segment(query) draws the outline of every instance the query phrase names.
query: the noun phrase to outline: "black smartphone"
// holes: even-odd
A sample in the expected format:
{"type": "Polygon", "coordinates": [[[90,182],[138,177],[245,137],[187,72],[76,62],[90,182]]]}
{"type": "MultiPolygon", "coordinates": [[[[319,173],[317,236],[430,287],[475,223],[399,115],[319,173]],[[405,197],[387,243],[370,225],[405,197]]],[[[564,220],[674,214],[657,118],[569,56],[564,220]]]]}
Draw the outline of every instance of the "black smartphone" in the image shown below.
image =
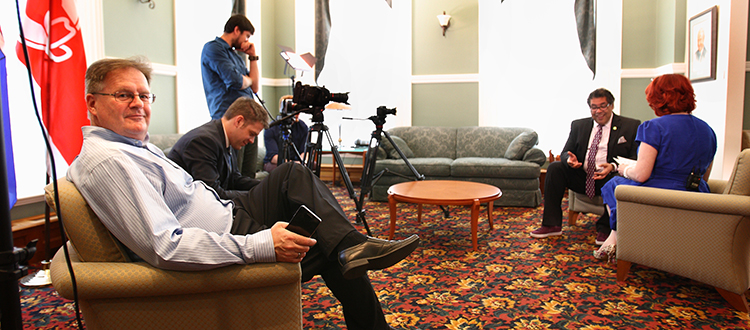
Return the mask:
{"type": "Polygon", "coordinates": [[[304,236],[308,237],[312,236],[320,223],[321,219],[317,215],[304,205],[301,205],[293,216],[286,228],[288,230],[304,236]]]}

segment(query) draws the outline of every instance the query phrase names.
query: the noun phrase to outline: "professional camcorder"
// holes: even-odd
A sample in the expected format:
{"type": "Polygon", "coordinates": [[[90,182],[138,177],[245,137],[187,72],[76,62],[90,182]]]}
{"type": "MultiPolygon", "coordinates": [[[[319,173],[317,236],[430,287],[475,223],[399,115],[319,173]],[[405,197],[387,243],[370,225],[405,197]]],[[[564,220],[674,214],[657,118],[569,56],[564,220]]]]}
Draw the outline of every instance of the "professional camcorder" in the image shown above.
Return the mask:
{"type": "Polygon", "coordinates": [[[293,103],[299,108],[295,110],[303,110],[307,108],[322,108],[330,102],[348,103],[348,93],[332,93],[324,87],[306,85],[302,85],[301,82],[297,82],[293,92],[293,103]]]}
{"type": "Polygon", "coordinates": [[[380,117],[384,117],[388,115],[389,114],[396,115],[396,108],[394,108],[390,109],[384,106],[379,106],[377,109],[377,116],[380,117]]]}

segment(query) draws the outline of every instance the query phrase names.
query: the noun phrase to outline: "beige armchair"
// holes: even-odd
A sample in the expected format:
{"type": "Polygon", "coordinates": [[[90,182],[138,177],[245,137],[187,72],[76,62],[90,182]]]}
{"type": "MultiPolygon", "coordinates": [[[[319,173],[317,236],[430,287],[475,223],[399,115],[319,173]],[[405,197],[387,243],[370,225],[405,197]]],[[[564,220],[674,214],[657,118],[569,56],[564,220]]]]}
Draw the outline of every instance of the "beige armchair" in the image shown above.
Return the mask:
{"type": "Polygon", "coordinates": [[[568,225],[573,226],[577,225],[577,220],[580,213],[592,213],[598,215],[602,215],[604,211],[604,204],[601,196],[596,196],[592,199],[585,194],[581,194],[569,189],[568,192],[568,225]]]}
{"type": "MultiPolygon", "coordinates": [[[[155,268],[144,262],[131,262],[121,245],[101,223],[73,184],[64,178],[58,181],[62,219],[69,240],[68,245],[77,285],[80,306],[87,329],[302,329],[301,286],[301,270],[299,264],[287,263],[271,263],[229,266],[207,271],[193,272],[168,271],[155,268]]],[[[63,249],[59,249],[51,263],[50,272],[53,286],[64,298],[73,299],[73,288],[63,249]]],[[[54,208],[54,192],[52,183],[45,188],[47,202],[54,208]]]]}
{"type": "Polygon", "coordinates": [[[615,196],[618,202],[617,247],[617,280],[625,281],[632,262],[686,277],[713,286],[732,306],[741,311],[748,312],[748,304],[744,294],[750,287],[750,149],[745,149],[738,157],[729,181],[708,181],[712,193],[701,193],[632,186],[620,186],[616,189],[615,196]]]}

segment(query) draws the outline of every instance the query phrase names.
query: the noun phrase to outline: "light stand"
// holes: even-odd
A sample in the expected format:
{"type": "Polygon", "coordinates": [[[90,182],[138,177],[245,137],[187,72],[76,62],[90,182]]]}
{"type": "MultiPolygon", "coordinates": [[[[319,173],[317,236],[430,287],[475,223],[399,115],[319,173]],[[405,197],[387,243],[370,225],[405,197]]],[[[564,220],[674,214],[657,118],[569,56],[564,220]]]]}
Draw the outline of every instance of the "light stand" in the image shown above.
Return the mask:
{"type": "MultiPolygon", "coordinates": [[[[22,315],[18,279],[27,274],[27,268],[23,265],[33,257],[37,240],[33,240],[26,248],[14,248],[13,241],[9,198],[7,193],[0,196],[0,298],[0,322],[3,330],[18,329],[23,329],[22,315]]],[[[0,191],[8,192],[8,181],[4,143],[0,143],[0,191]]],[[[0,136],[4,136],[3,120],[0,115],[0,136]]]]}
{"type": "MultiPolygon", "coordinates": [[[[45,202],[45,228],[44,226],[45,241],[44,252],[45,260],[41,261],[41,268],[35,273],[24,276],[19,282],[24,286],[31,287],[44,286],[52,284],[49,271],[50,257],[50,233],[51,211],[49,205],[45,202]]],[[[51,179],[49,173],[46,176],[46,184],[49,184],[51,179]]]]}

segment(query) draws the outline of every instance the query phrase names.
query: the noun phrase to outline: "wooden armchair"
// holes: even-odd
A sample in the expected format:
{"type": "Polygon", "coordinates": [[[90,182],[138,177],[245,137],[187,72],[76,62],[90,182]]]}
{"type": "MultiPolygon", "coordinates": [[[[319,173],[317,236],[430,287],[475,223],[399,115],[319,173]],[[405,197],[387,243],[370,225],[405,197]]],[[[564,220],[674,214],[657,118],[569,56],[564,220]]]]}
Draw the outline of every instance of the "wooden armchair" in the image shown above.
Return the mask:
{"type": "Polygon", "coordinates": [[[748,304],[744,294],[750,287],[750,149],[745,149],[738,157],[729,181],[708,181],[712,193],[701,193],[632,186],[618,186],[615,195],[618,202],[617,279],[624,281],[633,262],[692,279],[713,286],[732,306],[741,311],[748,312],[748,304]]]}
{"type": "MultiPolygon", "coordinates": [[[[197,272],[168,271],[155,268],[144,262],[131,262],[121,245],[102,224],[72,183],[64,178],[58,181],[62,219],[69,241],[68,246],[76,280],[80,305],[87,329],[302,329],[301,286],[301,270],[299,264],[287,263],[262,263],[250,265],[238,265],[197,272]]],[[[59,249],[51,263],[50,272],[53,286],[64,298],[73,299],[73,288],[63,249],[59,249]]],[[[45,197],[53,210],[55,206],[53,184],[45,186],[45,197]]]]}

